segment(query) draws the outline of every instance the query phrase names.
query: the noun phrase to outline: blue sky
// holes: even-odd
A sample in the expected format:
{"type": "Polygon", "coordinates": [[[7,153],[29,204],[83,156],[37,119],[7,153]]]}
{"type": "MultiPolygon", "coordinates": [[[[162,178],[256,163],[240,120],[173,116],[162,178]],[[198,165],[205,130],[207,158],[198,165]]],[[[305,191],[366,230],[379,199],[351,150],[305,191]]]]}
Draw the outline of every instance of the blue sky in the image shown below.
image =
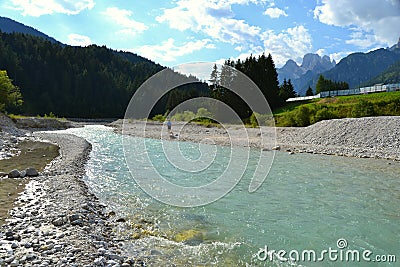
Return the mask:
{"type": "Polygon", "coordinates": [[[305,53],[316,53],[329,56],[337,61],[350,53],[358,51],[364,52],[396,44],[400,35],[400,0],[265,0],[224,0],[220,1],[204,0],[135,1],[117,0],[110,1],[92,0],[2,0],[0,6],[0,14],[35,28],[64,43],[74,45],[99,44],[114,49],[134,52],[163,65],[172,67],[186,62],[221,62],[228,58],[234,59],[243,58],[251,54],[271,53],[277,67],[281,67],[289,58],[301,63],[301,59],[305,53]]]}

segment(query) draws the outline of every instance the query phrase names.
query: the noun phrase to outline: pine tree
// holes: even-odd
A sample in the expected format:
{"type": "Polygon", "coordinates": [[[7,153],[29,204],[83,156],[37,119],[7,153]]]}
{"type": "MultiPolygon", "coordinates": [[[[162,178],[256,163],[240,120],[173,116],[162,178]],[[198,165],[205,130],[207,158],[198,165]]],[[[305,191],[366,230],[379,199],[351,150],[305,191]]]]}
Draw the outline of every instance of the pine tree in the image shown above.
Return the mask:
{"type": "Polygon", "coordinates": [[[218,68],[216,64],[214,64],[213,69],[210,75],[210,80],[209,78],[210,86],[211,90],[216,90],[218,86],[219,82],[219,73],[218,68]]]}
{"type": "Polygon", "coordinates": [[[313,96],[314,94],[312,88],[309,86],[306,92],[306,96],[313,96]]]}

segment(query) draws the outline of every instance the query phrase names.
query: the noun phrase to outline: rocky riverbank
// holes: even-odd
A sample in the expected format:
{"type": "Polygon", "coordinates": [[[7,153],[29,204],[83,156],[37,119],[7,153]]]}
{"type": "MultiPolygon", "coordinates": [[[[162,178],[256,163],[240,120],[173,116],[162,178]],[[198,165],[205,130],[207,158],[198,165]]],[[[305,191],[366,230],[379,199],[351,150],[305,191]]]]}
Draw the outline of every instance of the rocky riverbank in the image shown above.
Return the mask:
{"type": "Polygon", "coordinates": [[[302,128],[277,128],[277,143],[285,150],[296,152],[335,155],[351,157],[372,158],[377,158],[395,160],[400,161],[400,117],[394,116],[392,117],[378,117],[350,118],[322,121],[310,126],[302,128]]]}
{"type": "Polygon", "coordinates": [[[10,217],[5,225],[0,228],[0,266],[143,266],[143,261],[125,256],[122,249],[123,243],[114,232],[116,222],[106,212],[106,206],[100,203],[96,196],[90,193],[82,178],[85,173],[85,164],[91,149],[91,145],[83,139],[72,135],[51,133],[30,133],[14,128],[7,118],[3,118],[1,135],[7,146],[3,144],[2,148],[11,149],[13,143],[10,138],[25,137],[27,133],[31,140],[44,140],[56,144],[60,147],[60,156],[55,160],[37,177],[31,178],[25,188],[16,201],[16,207],[10,211],[10,217]]]}
{"type": "Polygon", "coordinates": [[[18,199],[19,206],[10,211],[11,219],[1,228],[0,237],[0,265],[11,266],[129,266],[141,263],[123,256],[121,248],[122,244],[114,234],[111,220],[105,215],[105,206],[100,203],[96,197],[89,192],[87,186],[81,179],[85,171],[84,167],[85,161],[89,154],[91,146],[84,140],[72,135],[41,133],[34,136],[56,143],[60,146],[61,156],[40,176],[32,179],[18,199]]]}
{"type": "MultiPolygon", "coordinates": [[[[275,128],[269,127],[255,128],[246,128],[246,132],[239,130],[240,126],[228,125],[224,128],[213,127],[209,128],[193,123],[174,122],[172,129],[174,133],[173,139],[181,141],[201,142],[211,144],[243,146],[266,149],[278,149],[292,153],[309,153],[368,158],[378,158],[396,160],[400,160],[400,117],[374,117],[342,119],[322,121],[307,127],[286,128],[280,127],[275,128]],[[260,140],[261,132],[264,140],[260,140]]],[[[143,129],[144,121],[117,120],[109,125],[115,128],[115,132],[141,137],[170,139],[166,125],[155,122],[147,123],[145,132],[143,129]]]]}

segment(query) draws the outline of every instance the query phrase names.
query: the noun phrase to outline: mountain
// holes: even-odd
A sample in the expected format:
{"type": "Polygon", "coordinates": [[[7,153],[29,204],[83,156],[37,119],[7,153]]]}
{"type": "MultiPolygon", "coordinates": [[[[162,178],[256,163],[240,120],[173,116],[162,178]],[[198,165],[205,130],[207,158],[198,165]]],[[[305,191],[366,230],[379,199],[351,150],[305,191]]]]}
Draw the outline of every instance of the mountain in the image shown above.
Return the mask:
{"type": "Polygon", "coordinates": [[[284,79],[291,79],[293,85],[295,89],[298,93],[311,78],[321,73],[331,69],[335,67],[336,63],[335,60],[331,61],[327,55],[322,57],[317,54],[308,53],[304,56],[302,63],[300,66],[293,60],[288,60],[285,65],[281,68],[277,70],[280,83],[282,83],[284,79]]]}
{"type": "MultiPolygon", "coordinates": [[[[339,82],[343,81],[348,83],[350,88],[354,88],[364,84],[375,77],[380,75],[384,71],[392,65],[396,63],[400,60],[400,48],[393,47],[388,49],[381,48],[367,53],[362,53],[360,52],[351,54],[344,58],[331,70],[321,73],[325,78],[339,82]]],[[[300,95],[304,95],[309,85],[310,86],[315,89],[315,86],[320,75],[315,75],[306,83],[298,91],[300,95]]]]}
{"type": "Polygon", "coordinates": [[[49,36],[29,26],[27,26],[23,24],[6,17],[0,17],[0,30],[5,33],[11,33],[15,32],[16,33],[20,33],[32,35],[34,36],[43,38],[53,43],[56,43],[61,44],[60,42],[49,36]]]}
{"type": "MultiPolygon", "coordinates": [[[[43,38],[53,43],[59,44],[65,47],[65,45],[53,38],[31,27],[18,22],[6,17],[0,17],[0,31],[7,33],[18,33],[27,34],[38,37],[43,38]]],[[[120,51],[115,51],[114,53],[120,56],[134,64],[141,62],[146,62],[151,64],[155,64],[153,61],[130,52],[120,51]]]]}

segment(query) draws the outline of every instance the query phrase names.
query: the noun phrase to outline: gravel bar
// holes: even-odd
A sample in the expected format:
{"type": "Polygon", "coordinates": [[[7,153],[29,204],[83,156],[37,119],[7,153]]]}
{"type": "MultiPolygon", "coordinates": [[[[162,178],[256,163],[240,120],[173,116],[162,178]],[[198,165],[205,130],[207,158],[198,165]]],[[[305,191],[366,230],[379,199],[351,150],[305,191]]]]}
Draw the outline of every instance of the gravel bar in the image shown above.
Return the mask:
{"type": "Polygon", "coordinates": [[[113,222],[105,213],[105,205],[101,204],[96,197],[90,193],[82,178],[85,173],[85,165],[91,150],[91,145],[83,139],[72,135],[55,133],[33,133],[34,137],[57,144],[60,148],[60,157],[53,161],[39,177],[32,178],[17,200],[18,206],[10,211],[11,218],[0,229],[0,266],[141,266],[143,262],[123,255],[122,248],[123,244],[122,240],[118,240],[113,230],[113,222]]]}

